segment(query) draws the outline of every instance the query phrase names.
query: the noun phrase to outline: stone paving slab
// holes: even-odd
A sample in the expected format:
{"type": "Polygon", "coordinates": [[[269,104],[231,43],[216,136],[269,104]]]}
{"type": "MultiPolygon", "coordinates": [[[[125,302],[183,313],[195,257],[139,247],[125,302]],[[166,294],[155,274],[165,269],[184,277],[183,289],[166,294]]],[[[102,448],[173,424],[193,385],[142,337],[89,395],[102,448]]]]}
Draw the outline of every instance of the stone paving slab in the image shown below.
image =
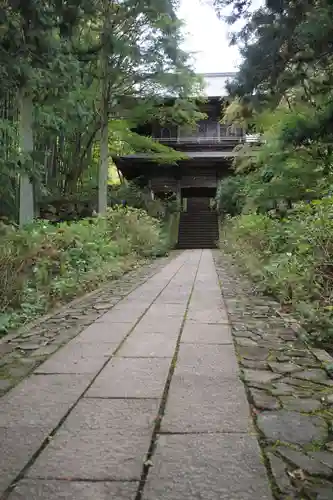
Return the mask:
{"type": "MultiPolygon", "coordinates": [[[[17,425],[6,428],[0,426],[0,441],[1,445],[0,462],[0,495],[10,486],[24,467],[31,459],[48,435],[51,430],[49,426],[36,426],[30,425],[24,426],[20,425],[17,425]]],[[[25,500],[30,500],[27,496],[25,500]]]]}
{"type": "Polygon", "coordinates": [[[190,293],[190,291],[188,287],[184,288],[184,287],[177,286],[179,287],[172,287],[174,288],[167,287],[162,293],[157,300],[158,301],[163,301],[164,304],[186,304],[188,300],[190,293]]]}
{"type": "Polygon", "coordinates": [[[203,323],[199,324],[190,321],[186,321],[183,330],[181,338],[181,343],[206,344],[221,344],[232,345],[233,343],[231,332],[229,325],[220,324],[216,325],[212,324],[205,324],[203,323]]]}
{"type": "Polygon", "coordinates": [[[215,307],[199,308],[199,310],[197,306],[190,307],[186,316],[188,320],[199,323],[205,323],[220,324],[218,323],[228,324],[228,317],[226,312],[224,308],[216,306],[215,307]]]}
{"type": "Polygon", "coordinates": [[[163,318],[167,319],[169,317],[183,317],[186,309],[186,304],[166,304],[161,300],[155,302],[149,309],[145,317],[151,317],[153,321],[155,318],[159,319],[163,318]]]}
{"type": "Polygon", "coordinates": [[[0,426],[14,429],[18,426],[35,426],[48,427],[50,430],[56,426],[70,408],[87,388],[91,380],[91,375],[73,375],[58,374],[56,375],[33,375],[23,381],[9,393],[2,397],[0,408],[0,426]]]}
{"type": "Polygon", "coordinates": [[[142,357],[163,358],[172,358],[174,354],[177,342],[178,334],[177,332],[173,335],[169,334],[149,333],[133,333],[125,342],[117,353],[117,357],[131,357],[138,358],[142,357]]]}
{"type": "Polygon", "coordinates": [[[86,373],[95,374],[101,369],[106,362],[112,355],[117,348],[119,344],[100,344],[92,342],[90,343],[80,343],[76,342],[71,342],[59,350],[50,358],[34,371],[39,374],[56,373],[65,373],[82,374],[86,373]]]}
{"type": "MultiPolygon", "coordinates": [[[[131,300],[127,300],[121,301],[108,312],[106,313],[109,317],[114,313],[122,312],[126,313],[130,315],[142,315],[153,302],[155,298],[155,296],[153,300],[148,300],[140,302],[131,300]]],[[[157,292],[161,290],[162,285],[160,285],[160,288],[157,288],[157,292]]]]}
{"type": "Polygon", "coordinates": [[[123,400],[87,399],[79,402],[61,428],[30,469],[27,476],[31,478],[43,478],[64,479],[71,478],[91,480],[140,480],[143,465],[150,442],[154,423],[158,410],[158,402],[154,400],[123,400]]]}
{"type": "Polygon", "coordinates": [[[137,324],[133,330],[133,334],[140,333],[152,333],[169,334],[172,336],[179,333],[184,318],[178,317],[169,317],[167,321],[163,321],[157,320],[153,321],[151,318],[143,317],[143,319],[137,324]]]}
{"type": "Polygon", "coordinates": [[[137,297],[134,297],[130,294],[121,301],[118,305],[122,304],[123,306],[130,307],[136,307],[139,305],[141,310],[145,310],[149,308],[149,307],[156,299],[156,294],[152,297],[146,298],[144,293],[141,286],[140,288],[139,286],[139,292],[140,292],[137,297]]]}
{"type": "Polygon", "coordinates": [[[156,286],[154,286],[153,291],[149,290],[146,289],[142,287],[141,286],[139,290],[136,290],[128,295],[127,297],[128,301],[127,303],[131,302],[133,303],[135,302],[140,303],[144,306],[148,304],[153,302],[158,294],[159,290],[156,286]]]}
{"type": "Polygon", "coordinates": [[[33,376],[22,382],[7,395],[2,397],[0,409],[0,441],[1,445],[0,462],[0,494],[5,491],[38,449],[54,428],[67,412],[88,385],[89,381],[86,375],[77,376],[59,375],[33,376]]]}
{"type": "MultiPolygon", "coordinates": [[[[220,294],[220,290],[218,287],[210,288],[205,288],[201,289],[196,285],[191,296],[191,307],[194,305],[199,306],[204,304],[205,307],[210,305],[216,307],[221,307],[224,305],[220,294]]],[[[209,283],[205,285],[209,285],[209,283]]]]}
{"type": "Polygon", "coordinates": [[[204,435],[195,435],[159,436],[157,450],[154,457],[154,466],[150,471],[142,500],[192,500],[196,499],[211,500],[272,500],[267,480],[264,466],[260,459],[260,454],[256,438],[247,435],[223,434],[208,434],[204,435]]]}
{"type": "Polygon", "coordinates": [[[100,322],[96,322],[91,325],[80,333],[72,342],[105,344],[108,343],[120,343],[131,330],[131,326],[126,323],[112,323],[104,322],[102,319],[100,322]]]}
{"type": "Polygon", "coordinates": [[[164,417],[161,426],[161,431],[169,433],[210,432],[247,432],[253,430],[248,405],[243,386],[238,379],[225,379],[221,377],[213,377],[209,375],[175,374],[172,379],[164,417]]]}
{"type": "Polygon", "coordinates": [[[123,323],[128,324],[133,326],[140,318],[144,314],[146,307],[135,308],[133,309],[129,306],[122,306],[117,309],[113,308],[112,310],[108,312],[98,319],[98,322],[108,323],[112,324],[113,323],[123,323]]]}
{"type": "Polygon", "coordinates": [[[101,500],[135,500],[139,482],[97,482],[53,481],[29,480],[21,480],[10,495],[8,500],[101,500]]]}
{"type": "Polygon", "coordinates": [[[87,393],[87,397],[116,398],[161,398],[167,378],[171,360],[168,358],[119,358],[112,359],[96,379],[87,393]]]}
{"type": "MultiPolygon", "coordinates": [[[[281,409],[280,411],[262,411],[258,416],[257,421],[257,425],[260,430],[266,436],[266,440],[274,443],[281,442],[299,445],[324,442],[328,434],[328,426],[324,419],[318,415],[304,415],[301,413],[281,409]]],[[[332,474],[333,472],[333,460],[332,462],[332,474]]]]}
{"type": "Polygon", "coordinates": [[[190,374],[208,376],[212,378],[218,377],[222,380],[229,379],[239,379],[239,368],[233,345],[203,344],[181,344],[178,356],[175,374],[180,376],[190,374]]]}
{"type": "Polygon", "coordinates": [[[197,310],[202,310],[200,311],[208,310],[208,311],[217,309],[219,313],[224,314],[224,316],[226,312],[226,308],[221,300],[220,292],[210,293],[199,295],[196,294],[197,289],[195,288],[193,293],[191,297],[191,300],[189,308],[189,312],[197,310]]]}

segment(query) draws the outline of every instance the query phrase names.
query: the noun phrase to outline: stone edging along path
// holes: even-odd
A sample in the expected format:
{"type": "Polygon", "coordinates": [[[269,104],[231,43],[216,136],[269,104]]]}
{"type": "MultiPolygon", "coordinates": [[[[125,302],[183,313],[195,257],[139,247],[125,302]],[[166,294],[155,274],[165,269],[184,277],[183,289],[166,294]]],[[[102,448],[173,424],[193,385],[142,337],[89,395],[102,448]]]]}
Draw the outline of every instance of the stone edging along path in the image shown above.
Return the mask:
{"type": "Polygon", "coordinates": [[[177,252],[172,252],[170,256],[151,261],[129,271],[117,279],[110,281],[102,287],[83,296],[25,326],[16,332],[3,337],[0,341],[0,397],[24,378],[51,355],[114,306],[134,289],[143,283],[162,268],[168,262],[173,259],[177,252]]]}
{"type": "Polygon", "coordinates": [[[295,322],[278,314],[279,304],[272,299],[256,294],[253,284],[240,273],[232,257],[215,250],[214,255],[215,264],[233,332],[233,337],[254,421],[259,435],[259,439],[265,462],[269,472],[274,493],[277,499],[290,499],[333,500],[333,381],[325,370],[325,365],[333,360],[325,351],[311,348],[300,337],[295,322]]]}

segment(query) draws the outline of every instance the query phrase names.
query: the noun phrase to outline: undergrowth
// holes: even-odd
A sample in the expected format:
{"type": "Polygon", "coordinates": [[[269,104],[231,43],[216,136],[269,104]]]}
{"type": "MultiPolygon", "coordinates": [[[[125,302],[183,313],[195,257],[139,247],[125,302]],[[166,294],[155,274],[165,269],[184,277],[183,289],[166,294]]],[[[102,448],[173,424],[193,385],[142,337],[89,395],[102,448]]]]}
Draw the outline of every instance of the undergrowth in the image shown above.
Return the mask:
{"type": "Polygon", "coordinates": [[[125,272],[146,260],[166,254],[169,246],[168,235],[158,220],[150,216],[143,210],[131,208],[115,207],[104,217],[97,217],[69,223],[52,224],[46,221],[37,221],[21,229],[11,225],[1,225],[0,230],[0,277],[1,283],[0,306],[0,335],[4,333],[87,291],[95,288],[104,281],[121,276],[125,272]]]}
{"type": "Polygon", "coordinates": [[[329,197],[307,203],[299,202],[282,220],[268,213],[264,214],[248,213],[232,218],[227,218],[223,226],[221,242],[223,246],[229,248],[257,282],[261,283],[263,291],[270,293],[279,299],[285,310],[295,312],[315,344],[333,349],[333,197],[329,197]]]}

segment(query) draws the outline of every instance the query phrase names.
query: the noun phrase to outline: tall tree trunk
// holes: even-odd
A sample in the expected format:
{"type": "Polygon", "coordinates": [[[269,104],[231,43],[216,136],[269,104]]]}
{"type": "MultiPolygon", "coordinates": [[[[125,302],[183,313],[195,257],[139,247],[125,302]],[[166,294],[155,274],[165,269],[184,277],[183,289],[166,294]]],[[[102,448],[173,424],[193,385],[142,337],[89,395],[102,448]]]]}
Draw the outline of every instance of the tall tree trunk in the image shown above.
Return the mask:
{"type": "MultiPolygon", "coordinates": [[[[20,129],[19,127],[20,144],[21,150],[23,154],[31,154],[33,151],[33,108],[32,97],[28,94],[22,91],[20,98],[20,129]]],[[[20,173],[19,186],[19,225],[22,226],[32,221],[34,217],[34,189],[29,174],[24,172],[24,171],[20,173]]]]}
{"type": "Polygon", "coordinates": [[[98,176],[98,212],[102,215],[106,213],[107,209],[107,198],[108,176],[109,163],[108,158],[108,114],[107,103],[104,104],[104,109],[102,109],[102,117],[100,143],[100,162],[98,176]]]}
{"type": "Polygon", "coordinates": [[[106,46],[108,33],[109,30],[110,0],[104,0],[103,5],[103,10],[104,24],[101,36],[101,41],[103,45],[101,52],[101,105],[100,114],[101,118],[100,141],[100,159],[98,175],[98,212],[103,215],[107,212],[107,207],[108,177],[109,171],[108,130],[109,110],[109,54],[106,46]]]}

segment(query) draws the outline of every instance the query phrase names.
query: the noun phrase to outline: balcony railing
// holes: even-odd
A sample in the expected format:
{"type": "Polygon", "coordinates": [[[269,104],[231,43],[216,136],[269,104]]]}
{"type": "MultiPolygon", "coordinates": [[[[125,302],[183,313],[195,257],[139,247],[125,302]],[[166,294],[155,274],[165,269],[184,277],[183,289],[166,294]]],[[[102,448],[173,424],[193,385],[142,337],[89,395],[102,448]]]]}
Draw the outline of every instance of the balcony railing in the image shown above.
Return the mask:
{"type": "Polygon", "coordinates": [[[260,135],[255,134],[251,135],[244,135],[240,136],[232,135],[218,137],[197,136],[166,137],[153,137],[154,140],[167,144],[221,144],[229,142],[246,143],[256,143],[260,142],[260,135]]]}
{"type": "Polygon", "coordinates": [[[194,127],[186,126],[170,126],[158,127],[153,130],[153,136],[155,140],[168,144],[182,144],[186,143],[207,144],[216,144],[230,142],[240,142],[244,141],[244,131],[241,127],[233,126],[229,126],[222,124],[218,121],[210,120],[202,120],[194,127]]]}
{"type": "Polygon", "coordinates": [[[258,144],[263,142],[262,140],[262,136],[259,134],[249,134],[245,136],[245,142],[248,143],[256,143],[258,144]]]}
{"type": "Polygon", "coordinates": [[[186,143],[199,144],[217,144],[229,142],[244,142],[245,136],[235,136],[231,135],[229,136],[215,137],[211,137],[203,136],[197,135],[199,136],[192,136],[170,137],[153,137],[156,141],[161,142],[168,144],[182,144],[186,143]]]}

